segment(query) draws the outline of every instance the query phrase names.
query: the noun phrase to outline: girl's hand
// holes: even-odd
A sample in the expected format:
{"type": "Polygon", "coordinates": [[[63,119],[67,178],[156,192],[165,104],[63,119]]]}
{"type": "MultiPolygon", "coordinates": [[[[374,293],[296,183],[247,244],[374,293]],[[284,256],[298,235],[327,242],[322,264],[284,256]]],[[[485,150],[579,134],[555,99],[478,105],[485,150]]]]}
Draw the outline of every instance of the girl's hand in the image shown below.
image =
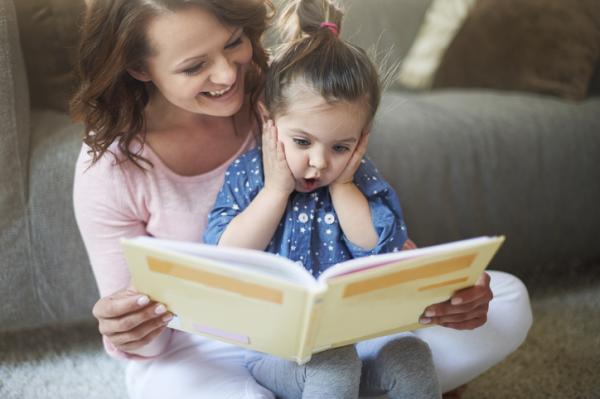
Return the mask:
{"type": "Polygon", "coordinates": [[[345,168],[340,175],[332,184],[343,184],[352,183],[355,174],[366,152],[367,148],[369,132],[365,130],[362,134],[358,144],[354,151],[345,168]]]}
{"type": "Polygon", "coordinates": [[[267,120],[263,127],[262,143],[263,165],[265,181],[265,189],[271,189],[284,193],[288,195],[294,191],[295,187],[295,181],[287,163],[284,150],[283,145],[278,139],[277,130],[272,120],[267,120]]]}
{"type": "Polygon", "coordinates": [[[97,301],[92,310],[94,317],[99,321],[99,332],[104,336],[119,350],[127,352],[137,349],[149,343],[161,333],[172,318],[172,314],[168,312],[165,306],[152,301],[146,296],[130,289],[123,289],[111,295],[104,297],[97,301]]]}
{"type": "Polygon", "coordinates": [[[432,305],[426,308],[420,320],[420,324],[435,324],[459,330],[473,329],[482,326],[487,320],[487,315],[489,304],[493,297],[490,287],[490,277],[487,273],[483,273],[473,287],[466,288],[457,292],[447,301],[432,305]]]}

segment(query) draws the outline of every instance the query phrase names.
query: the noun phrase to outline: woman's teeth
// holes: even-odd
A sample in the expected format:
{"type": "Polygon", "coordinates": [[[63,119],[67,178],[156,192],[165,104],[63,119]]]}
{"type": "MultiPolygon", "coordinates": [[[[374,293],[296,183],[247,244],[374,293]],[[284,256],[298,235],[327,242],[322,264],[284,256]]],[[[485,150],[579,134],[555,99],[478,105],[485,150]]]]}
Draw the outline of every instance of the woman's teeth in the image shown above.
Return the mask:
{"type": "Polygon", "coordinates": [[[222,96],[230,91],[230,90],[233,86],[233,85],[219,91],[207,91],[202,93],[210,97],[218,97],[222,96]]]}

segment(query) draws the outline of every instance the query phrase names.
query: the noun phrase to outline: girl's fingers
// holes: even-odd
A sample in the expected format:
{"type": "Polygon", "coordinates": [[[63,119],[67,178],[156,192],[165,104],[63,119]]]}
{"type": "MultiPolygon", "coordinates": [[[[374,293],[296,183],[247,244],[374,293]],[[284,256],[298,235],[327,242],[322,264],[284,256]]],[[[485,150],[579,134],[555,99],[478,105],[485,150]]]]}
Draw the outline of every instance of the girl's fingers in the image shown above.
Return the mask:
{"type": "MultiPolygon", "coordinates": [[[[285,153],[283,144],[281,141],[277,141],[277,160],[280,161],[286,161],[285,153]]],[[[286,166],[287,168],[287,164],[286,162],[286,166]]]]}
{"type": "Polygon", "coordinates": [[[359,143],[357,147],[357,149],[361,151],[361,152],[363,156],[366,152],[368,145],[369,138],[369,134],[368,133],[362,135],[359,143]]]}

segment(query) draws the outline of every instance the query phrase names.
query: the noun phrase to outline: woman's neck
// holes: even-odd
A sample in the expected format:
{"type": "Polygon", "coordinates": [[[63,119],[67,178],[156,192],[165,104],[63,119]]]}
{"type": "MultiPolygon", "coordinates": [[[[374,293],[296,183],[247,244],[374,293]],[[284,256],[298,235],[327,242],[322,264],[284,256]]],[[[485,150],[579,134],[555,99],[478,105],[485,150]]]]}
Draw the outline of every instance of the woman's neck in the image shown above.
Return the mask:
{"type": "Polygon", "coordinates": [[[250,116],[248,100],[236,115],[229,117],[218,117],[187,112],[169,103],[164,99],[158,98],[150,101],[146,109],[147,125],[145,141],[171,170],[182,175],[195,175],[207,172],[219,166],[237,152],[246,140],[248,134],[255,127],[250,116]]]}

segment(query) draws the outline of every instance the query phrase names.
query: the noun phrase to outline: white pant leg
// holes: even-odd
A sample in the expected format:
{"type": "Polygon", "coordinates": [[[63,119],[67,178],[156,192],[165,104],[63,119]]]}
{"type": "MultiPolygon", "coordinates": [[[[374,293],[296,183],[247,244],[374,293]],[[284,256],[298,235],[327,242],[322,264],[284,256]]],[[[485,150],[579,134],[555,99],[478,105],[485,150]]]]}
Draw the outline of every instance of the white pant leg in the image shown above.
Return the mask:
{"type": "Polygon", "coordinates": [[[447,392],[470,381],[501,361],[520,346],[525,339],[532,323],[532,316],[528,293],[523,283],[515,276],[503,272],[487,271],[491,278],[490,284],[494,297],[490,303],[487,322],[482,326],[473,330],[457,330],[437,326],[421,329],[413,333],[430,345],[442,392],[447,392]]]}
{"type": "Polygon", "coordinates": [[[174,331],[168,350],[158,358],[140,361],[134,360],[129,361],[126,370],[126,383],[130,399],[275,399],[274,395],[255,381],[243,364],[244,349],[202,337],[181,332],[174,331]]]}

